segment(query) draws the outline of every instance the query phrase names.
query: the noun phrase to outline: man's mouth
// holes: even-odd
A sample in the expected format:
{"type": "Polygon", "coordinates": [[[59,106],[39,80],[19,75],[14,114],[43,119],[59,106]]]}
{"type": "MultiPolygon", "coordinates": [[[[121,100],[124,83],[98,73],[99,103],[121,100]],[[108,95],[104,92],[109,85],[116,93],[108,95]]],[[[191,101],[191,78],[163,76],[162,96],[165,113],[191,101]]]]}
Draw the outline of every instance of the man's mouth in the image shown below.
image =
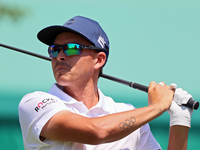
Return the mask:
{"type": "Polygon", "coordinates": [[[58,62],[58,64],[57,62],[54,68],[55,71],[62,70],[70,70],[71,67],[67,64],[62,62],[58,62]]]}

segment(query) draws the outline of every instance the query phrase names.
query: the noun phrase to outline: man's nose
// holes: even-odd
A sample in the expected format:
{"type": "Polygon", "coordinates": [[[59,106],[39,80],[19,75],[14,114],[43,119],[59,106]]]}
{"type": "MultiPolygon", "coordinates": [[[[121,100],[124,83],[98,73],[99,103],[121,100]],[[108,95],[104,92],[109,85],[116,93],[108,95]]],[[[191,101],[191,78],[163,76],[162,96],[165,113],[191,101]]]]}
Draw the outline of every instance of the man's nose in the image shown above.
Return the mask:
{"type": "Polygon", "coordinates": [[[62,49],[61,49],[59,53],[58,54],[57,59],[60,61],[66,61],[67,60],[67,56],[65,54],[62,49]]]}

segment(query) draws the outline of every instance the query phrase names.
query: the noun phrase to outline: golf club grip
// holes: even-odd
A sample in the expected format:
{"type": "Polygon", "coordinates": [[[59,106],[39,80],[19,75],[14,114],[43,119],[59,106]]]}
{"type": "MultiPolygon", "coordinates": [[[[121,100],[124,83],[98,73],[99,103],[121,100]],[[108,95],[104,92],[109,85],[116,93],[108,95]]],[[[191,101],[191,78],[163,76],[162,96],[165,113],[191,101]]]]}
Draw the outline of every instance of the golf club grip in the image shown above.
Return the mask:
{"type": "MultiPolygon", "coordinates": [[[[188,101],[187,104],[182,104],[182,105],[190,108],[193,109],[197,110],[199,106],[199,102],[197,101],[193,101],[195,100],[191,97],[188,101]]],[[[148,87],[137,83],[131,82],[133,83],[129,86],[139,90],[146,92],[148,92],[148,87]]]]}
{"type": "Polygon", "coordinates": [[[188,104],[183,104],[181,105],[186,106],[193,109],[197,110],[199,106],[199,102],[198,101],[194,101],[192,97],[191,97],[187,103],[188,104]]]}
{"type": "MultiPolygon", "coordinates": [[[[193,109],[197,110],[199,107],[199,102],[197,101],[193,101],[195,100],[191,97],[188,101],[187,104],[182,104],[182,105],[190,108],[193,109]]],[[[148,87],[137,83],[132,82],[132,85],[129,86],[132,87],[132,88],[140,90],[148,93],[148,87]]]]}
{"type": "Polygon", "coordinates": [[[129,86],[131,87],[145,92],[148,93],[148,87],[134,82],[131,82],[129,86]]]}

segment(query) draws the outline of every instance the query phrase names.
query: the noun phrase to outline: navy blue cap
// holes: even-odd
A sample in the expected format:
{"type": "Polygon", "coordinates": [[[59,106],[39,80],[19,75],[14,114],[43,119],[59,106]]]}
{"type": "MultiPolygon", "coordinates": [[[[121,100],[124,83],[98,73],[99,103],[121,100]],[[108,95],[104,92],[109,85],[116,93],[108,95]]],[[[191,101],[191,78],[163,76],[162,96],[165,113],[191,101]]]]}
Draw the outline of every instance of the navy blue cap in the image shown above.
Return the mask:
{"type": "Polygon", "coordinates": [[[52,26],[50,26],[41,30],[37,35],[38,39],[45,44],[50,45],[52,45],[53,44],[55,39],[58,35],[59,34],[63,32],[71,32],[79,35],[83,37],[89,41],[95,46],[99,48],[107,49],[108,51],[104,52],[106,53],[106,57],[108,58],[109,52],[109,42],[108,38],[106,34],[99,24],[99,23],[91,19],[85,17],[79,16],[75,16],[67,21],[63,26],[58,25],[52,26]]]}

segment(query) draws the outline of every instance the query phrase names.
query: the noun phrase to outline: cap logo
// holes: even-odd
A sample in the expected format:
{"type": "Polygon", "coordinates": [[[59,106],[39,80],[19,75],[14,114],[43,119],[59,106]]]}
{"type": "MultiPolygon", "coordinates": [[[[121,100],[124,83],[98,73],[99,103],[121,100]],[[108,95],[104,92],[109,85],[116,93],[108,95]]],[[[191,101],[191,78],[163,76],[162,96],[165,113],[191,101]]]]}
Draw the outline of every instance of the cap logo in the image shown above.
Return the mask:
{"type": "Polygon", "coordinates": [[[104,40],[104,37],[103,39],[100,35],[98,39],[99,40],[97,40],[99,44],[100,44],[102,48],[104,48],[106,43],[104,40]]]}
{"type": "Polygon", "coordinates": [[[68,20],[65,24],[65,25],[69,25],[74,23],[75,21],[75,19],[72,19],[68,20]]]}

